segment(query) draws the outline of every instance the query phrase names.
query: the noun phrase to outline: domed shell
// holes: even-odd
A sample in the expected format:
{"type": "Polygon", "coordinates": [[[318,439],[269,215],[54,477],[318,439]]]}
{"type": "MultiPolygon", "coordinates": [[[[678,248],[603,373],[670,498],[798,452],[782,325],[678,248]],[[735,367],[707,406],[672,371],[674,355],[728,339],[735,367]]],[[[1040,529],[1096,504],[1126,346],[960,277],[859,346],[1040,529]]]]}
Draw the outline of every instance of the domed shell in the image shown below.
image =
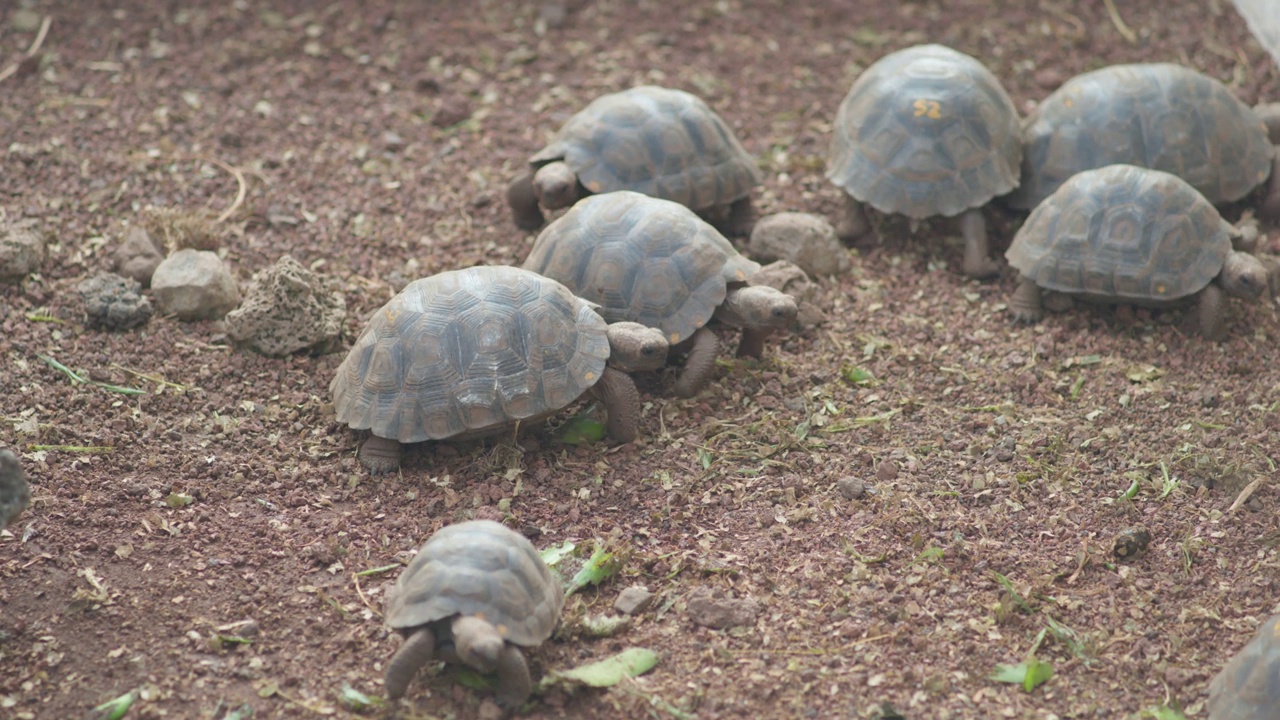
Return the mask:
{"type": "Polygon", "coordinates": [[[1033,208],[1075,173],[1120,162],[1178,174],[1213,203],[1237,201],[1269,178],[1274,151],[1264,121],[1219,81],[1174,63],[1116,65],[1074,77],[1045,99],[1026,120],[1020,188],[1006,199],[1013,208],[1033,208]]]}
{"type": "Polygon", "coordinates": [[[374,435],[406,443],[445,438],[500,428],[518,420],[540,417],[568,405],[600,379],[610,353],[605,322],[592,308],[556,281],[513,267],[474,267],[442,273],[412,282],[375,314],[339,368],[331,386],[338,420],[356,429],[369,429],[374,435]]]}
{"type": "Polygon", "coordinates": [[[600,312],[608,322],[629,321],[660,329],[673,345],[687,338],[709,321],[716,308],[724,301],[729,283],[746,282],[761,266],[741,255],[719,232],[683,205],[632,192],[614,192],[586,197],[542,231],[523,267],[564,283],[576,295],[601,306],[600,312]]]}
{"type": "Polygon", "coordinates": [[[1198,292],[1219,274],[1231,247],[1229,228],[1212,204],[1186,182],[1171,174],[1128,165],[1113,165],[1076,174],[1033,211],[1005,253],[1011,265],[1042,288],[1067,293],[1143,301],[1171,301],[1198,292]]]}
{"type": "Polygon", "coordinates": [[[495,626],[504,639],[518,645],[534,645],[547,639],[556,627],[564,603],[563,588],[531,543],[522,535],[496,522],[484,519],[448,525],[433,534],[398,578],[386,608],[386,623],[394,629],[412,628],[458,615],[478,615],[495,626]]]}
{"type": "Polygon", "coordinates": [[[840,105],[833,128],[828,178],[855,198],[885,213],[899,213],[918,219],[939,215],[950,217],[982,205],[1017,186],[1021,149],[1019,118],[1013,102],[994,75],[973,57],[940,45],[921,45],[894,52],[878,60],[859,76],[840,105]]]}
{"type": "Polygon", "coordinates": [[[1280,716],[1280,615],[1275,615],[1265,622],[1251,641],[1234,656],[1229,661],[1210,683],[1208,704],[1209,720],[1277,720],[1280,716]]]}
{"type": "Polygon", "coordinates": [[[687,92],[654,86],[641,86],[599,97],[568,120],[551,143],[529,160],[536,167],[562,158],[576,174],[581,184],[593,193],[629,190],[674,201],[697,210],[730,203],[746,196],[760,181],[760,171],[726,124],[704,101],[687,92]]]}

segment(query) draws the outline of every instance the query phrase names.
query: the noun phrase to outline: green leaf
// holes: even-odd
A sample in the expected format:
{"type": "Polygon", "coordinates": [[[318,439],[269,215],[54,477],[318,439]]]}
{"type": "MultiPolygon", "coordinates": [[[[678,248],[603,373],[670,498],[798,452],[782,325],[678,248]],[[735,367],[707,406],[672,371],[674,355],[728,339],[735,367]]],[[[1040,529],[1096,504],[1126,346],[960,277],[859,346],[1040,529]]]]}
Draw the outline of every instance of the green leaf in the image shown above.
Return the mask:
{"type": "Polygon", "coordinates": [[[611,687],[625,678],[634,677],[645,673],[655,667],[658,661],[658,656],[654,651],[643,648],[629,648],[609,658],[568,670],[552,672],[551,677],[558,680],[568,680],[599,688],[611,687]]]}
{"type": "Polygon", "coordinates": [[[1178,702],[1174,700],[1171,705],[1155,706],[1142,710],[1139,717],[1146,717],[1155,718],[1155,720],[1187,720],[1186,716],[1178,702]]]}
{"type": "Polygon", "coordinates": [[[1016,665],[999,665],[989,678],[993,680],[1013,684],[1021,684],[1025,692],[1030,692],[1051,678],[1053,674],[1052,665],[1032,659],[1016,665]]]}
{"type": "Polygon", "coordinates": [[[631,624],[631,618],[626,616],[614,616],[588,615],[582,619],[582,628],[588,636],[602,638],[613,637],[628,629],[631,624]]]}
{"type": "Polygon", "coordinates": [[[606,429],[604,424],[593,418],[585,416],[578,416],[565,423],[559,430],[558,439],[562,442],[569,444],[588,444],[598,442],[605,437],[606,429]]]}
{"type": "Polygon", "coordinates": [[[474,690],[492,690],[497,687],[496,679],[488,675],[482,674],[472,669],[461,666],[452,666],[453,674],[456,678],[459,684],[474,690]]]}
{"type": "Polygon", "coordinates": [[[1165,371],[1152,365],[1145,364],[1139,365],[1131,365],[1125,371],[1126,377],[1131,381],[1137,383],[1149,382],[1165,375],[1165,371]]]}
{"type": "Polygon", "coordinates": [[[875,377],[868,371],[859,367],[852,365],[844,365],[841,369],[841,374],[844,380],[855,385],[868,385],[875,381],[875,377]]]}
{"type": "Polygon", "coordinates": [[[602,547],[597,547],[586,563],[572,579],[564,595],[570,595],[588,585],[597,585],[621,571],[622,559],[612,552],[607,551],[602,547]]]}
{"type": "Polygon", "coordinates": [[[570,541],[566,541],[560,545],[549,547],[541,551],[540,555],[545,563],[550,567],[554,567],[560,563],[563,559],[571,554],[577,545],[570,541]]]}
{"type": "Polygon", "coordinates": [[[359,712],[382,704],[381,698],[377,698],[371,697],[353,688],[345,682],[339,694],[339,700],[342,705],[353,711],[359,712]]]}
{"type": "Polygon", "coordinates": [[[697,453],[698,458],[701,465],[704,470],[709,469],[714,459],[714,457],[712,453],[704,448],[698,448],[697,453]]]}
{"type": "Polygon", "coordinates": [[[1139,481],[1135,479],[1132,482],[1129,488],[1116,499],[1120,500],[1131,500],[1138,494],[1140,487],[1139,481]]]}
{"type": "Polygon", "coordinates": [[[172,491],[166,499],[166,502],[171,508],[176,509],[190,505],[196,500],[193,496],[172,491]]]}
{"type": "Polygon", "coordinates": [[[121,720],[132,706],[138,696],[137,690],[131,690],[130,692],[96,706],[94,710],[100,720],[121,720]]]}
{"type": "Polygon", "coordinates": [[[228,711],[222,720],[245,720],[253,715],[253,708],[247,702],[239,707],[228,711]]]}

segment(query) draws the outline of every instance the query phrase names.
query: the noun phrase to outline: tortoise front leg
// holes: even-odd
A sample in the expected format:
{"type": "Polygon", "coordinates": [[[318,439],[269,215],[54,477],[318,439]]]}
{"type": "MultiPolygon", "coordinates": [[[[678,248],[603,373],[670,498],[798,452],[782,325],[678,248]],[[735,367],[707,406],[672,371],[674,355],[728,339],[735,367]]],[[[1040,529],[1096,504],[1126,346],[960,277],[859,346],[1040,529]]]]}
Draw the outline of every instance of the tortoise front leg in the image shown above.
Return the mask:
{"type": "Polygon", "coordinates": [[[408,636],[389,662],[386,671],[384,683],[388,699],[395,700],[403,697],[409,683],[417,672],[431,660],[435,647],[435,639],[428,627],[421,627],[408,636]]]}
{"type": "Polygon", "coordinates": [[[538,201],[533,184],[533,170],[526,170],[512,179],[507,189],[507,200],[513,214],[514,223],[522,230],[534,230],[539,228],[544,224],[545,219],[538,205],[538,201]]]}
{"type": "Polygon", "coordinates": [[[837,236],[843,242],[852,244],[869,235],[873,234],[873,229],[863,204],[845,192],[843,206],[836,223],[837,236]]]}
{"type": "Polygon", "coordinates": [[[400,467],[400,458],[402,450],[401,444],[397,441],[372,435],[370,435],[360,447],[356,456],[372,475],[379,475],[395,471],[400,467]]]}
{"type": "Polygon", "coordinates": [[[725,234],[730,236],[741,237],[750,235],[756,218],[752,200],[749,195],[732,202],[729,206],[727,219],[725,223],[725,234]]]}
{"type": "Polygon", "coordinates": [[[516,709],[528,699],[532,689],[531,676],[524,656],[518,647],[508,643],[504,648],[499,658],[496,670],[498,679],[497,702],[506,709],[516,709]]]}
{"type": "Polygon", "coordinates": [[[684,367],[675,385],[676,394],[680,397],[687,398],[693,397],[710,381],[714,371],[715,360],[720,352],[719,341],[714,332],[705,327],[697,329],[690,339],[692,347],[687,354],[684,367]]]}
{"type": "Polygon", "coordinates": [[[1043,318],[1044,312],[1041,302],[1041,290],[1039,286],[1027,278],[1021,278],[1018,286],[1008,301],[1008,309],[1015,319],[1022,322],[1035,322],[1043,318]]]}
{"type": "Polygon", "coordinates": [[[1225,296],[1222,290],[1215,284],[1210,284],[1200,291],[1197,307],[1200,330],[1201,334],[1208,339],[1215,341],[1223,339],[1226,330],[1225,313],[1225,296]]]}
{"type": "Polygon", "coordinates": [[[766,340],[771,333],[771,329],[743,328],[741,338],[736,352],[737,357],[743,357],[758,358],[762,357],[766,340]]]}
{"type": "Polygon", "coordinates": [[[1280,225],[1280,146],[1277,146],[1277,155],[1273,158],[1271,174],[1267,182],[1260,191],[1260,197],[1257,216],[1259,220],[1265,223],[1276,225],[1280,225]]]}
{"type": "Polygon", "coordinates": [[[626,373],[611,367],[606,367],[600,379],[590,392],[604,404],[607,414],[606,428],[609,435],[618,442],[623,443],[633,442],[638,436],[641,405],[639,393],[632,378],[626,373]]]}
{"type": "Polygon", "coordinates": [[[999,273],[999,265],[989,257],[989,246],[986,220],[980,209],[971,209],[964,212],[959,219],[961,234],[965,244],[963,264],[964,275],[979,279],[989,278],[999,273]]]}

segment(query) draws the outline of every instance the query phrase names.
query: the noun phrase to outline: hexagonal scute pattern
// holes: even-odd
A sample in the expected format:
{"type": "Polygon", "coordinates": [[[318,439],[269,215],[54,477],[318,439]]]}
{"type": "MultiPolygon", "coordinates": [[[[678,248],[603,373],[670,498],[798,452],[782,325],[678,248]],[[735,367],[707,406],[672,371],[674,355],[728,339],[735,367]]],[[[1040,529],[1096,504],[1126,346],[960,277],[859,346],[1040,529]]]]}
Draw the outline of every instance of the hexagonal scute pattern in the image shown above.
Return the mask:
{"type": "Polygon", "coordinates": [[[721,234],[685,206],[633,192],[615,192],[587,197],[542,231],[523,267],[561,282],[580,297],[601,306],[601,313],[609,322],[632,321],[662,330],[671,344],[679,343],[707,323],[726,296],[728,283],[743,282],[760,269],[758,264],[741,255],[721,234]]]}
{"type": "Polygon", "coordinates": [[[1014,239],[1006,255],[1011,265],[1042,288],[1068,293],[1151,302],[1172,301],[1198,292],[1218,275],[1232,246],[1227,226],[1211,203],[1190,185],[1174,175],[1128,165],[1115,165],[1077,174],[1034,210],[1014,239]]]}
{"type": "Polygon", "coordinates": [[[760,172],[724,121],[701,100],[690,93],[654,86],[642,86],[600,97],[568,120],[551,143],[529,160],[536,166],[563,159],[577,175],[582,185],[594,193],[628,190],[674,201],[697,210],[730,203],[746,196],[761,180],[760,172]]]}
{"type": "Polygon", "coordinates": [[[1020,120],[1014,104],[995,76],[976,59],[941,45],[920,45],[886,55],[859,76],[839,106],[832,133],[828,178],[858,200],[886,213],[900,213],[916,219],[940,215],[949,217],[979,206],[1017,186],[1021,150],[1020,120]]]}
{"type": "Polygon", "coordinates": [[[1045,99],[1026,120],[1020,187],[1006,199],[1011,206],[1025,209],[1035,207],[1077,172],[1113,164],[1129,164],[1169,172],[1184,179],[1214,203],[1238,201],[1269,178],[1273,151],[1264,122],[1220,81],[1185,67],[1169,63],[1147,63],[1111,66],[1074,77],[1045,99]]]}
{"type": "Polygon", "coordinates": [[[557,282],[514,267],[475,267],[438,274],[412,282],[375,314],[350,351],[331,384],[338,420],[356,429],[368,429],[378,436],[410,443],[502,428],[514,421],[539,417],[568,405],[600,379],[609,353],[605,321],[588,305],[557,282]]]}

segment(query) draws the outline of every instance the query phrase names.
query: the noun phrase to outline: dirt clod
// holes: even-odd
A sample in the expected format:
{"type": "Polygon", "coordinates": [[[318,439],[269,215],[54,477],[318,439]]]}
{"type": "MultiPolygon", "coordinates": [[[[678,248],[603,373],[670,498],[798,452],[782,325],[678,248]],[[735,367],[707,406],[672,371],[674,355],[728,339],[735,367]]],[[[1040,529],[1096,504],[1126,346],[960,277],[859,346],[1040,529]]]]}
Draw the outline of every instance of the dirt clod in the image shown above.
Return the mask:
{"type": "Polygon", "coordinates": [[[712,589],[706,586],[693,589],[686,597],[686,612],[691,621],[699,625],[714,629],[724,629],[746,625],[753,623],[759,610],[759,603],[753,598],[736,598],[725,596],[723,591],[712,589]]]}
{"type": "Polygon", "coordinates": [[[103,272],[77,285],[77,291],[84,302],[88,325],[95,328],[109,330],[125,330],[143,325],[152,317],[153,310],[149,299],[143,295],[141,285],[137,280],[110,273],[103,272]]]}
{"type": "Polygon", "coordinates": [[[645,585],[633,585],[622,590],[614,601],[614,609],[622,614],[634,616],[646,611],[653,602],[654,596],[645,585]]]}

